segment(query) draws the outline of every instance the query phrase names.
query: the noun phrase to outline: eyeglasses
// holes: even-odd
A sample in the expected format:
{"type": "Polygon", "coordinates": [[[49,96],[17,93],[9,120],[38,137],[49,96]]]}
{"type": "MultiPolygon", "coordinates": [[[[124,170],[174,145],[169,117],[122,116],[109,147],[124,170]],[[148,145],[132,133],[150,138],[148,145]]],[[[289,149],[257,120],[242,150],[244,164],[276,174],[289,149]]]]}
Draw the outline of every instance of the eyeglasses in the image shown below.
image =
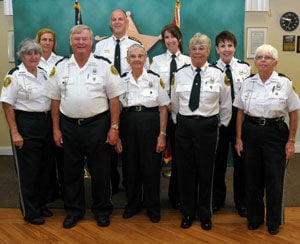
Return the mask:
{"type": "Polygon", "coordinates": [[[128,58],[132,59],[136,59],[136,58],[140,59],[146,56],[147,55],[141,54],[139,54],[137,55],[132,54],[128,56],[130,57],[128,58]]]}
{"type": "Polygon", "coordinates": [[[199,46],[201,47],[196,48],[198,47],[192,47],[190,48],[190,52],[196,53],[197,52],[202,52],[207,50],[207,47],[205,46],[199,46]]]}
{"type": "Polygon", "coordinates": [[[268,60],[274,60],[274,58],[270,56],[256,56],[255,59],[258,60],[263,60],[261,59],[268,60]]]}

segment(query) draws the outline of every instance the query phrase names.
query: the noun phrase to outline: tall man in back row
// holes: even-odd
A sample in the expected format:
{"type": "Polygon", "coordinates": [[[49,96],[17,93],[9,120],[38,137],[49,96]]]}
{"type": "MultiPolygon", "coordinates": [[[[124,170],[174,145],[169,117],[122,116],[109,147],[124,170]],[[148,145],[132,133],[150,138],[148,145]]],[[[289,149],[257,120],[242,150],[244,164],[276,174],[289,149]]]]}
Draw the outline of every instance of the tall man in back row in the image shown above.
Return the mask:
{"type": "Polygon", "coordinates": [[[57,146],[64,146],[64,202],[67,215],[63,223],[63,228],[70,228],[76,225],[79,220],[84,217],[85,211],[84,182],[84,162],[83,157],[87,157],[88,168],[91,176],[91,184],[93,203],[91,209],[94,214],[99,226],[107,226],[111,223],[109,217],[113,208],[111,201],[110,170],[111,155],[114,149],[113,147],[119,139],[118,127],[120,110],[119,99],[119,95],[124,93],[123,83],[118,73],[113,64],[108,60],[102,57],[95,56],[91,53],[93,41],[93,35],[92,31],[88,26],[82,25],[75,25],[70,32],[70,43],[73,53],[70,57],[66,57],[58,62],[50,74],[49,96],[52,100],[51,108],[52,114],[54,140],[57,146]]]}
{"type": "MultiPolygon", "coordinates": [[[[96,44],[95,51],[96,56],[102,56],[110,60],[114,64],[120,75],[131,70],[126,58],[127,56],[127,49],[132,45],[137,43],[142,44],[133,37],[129,37],[126,33],[128,26],[128,20],[125,12],[120,9],[116,9],[111,13],[110,20],[110,25],[112,32],[112,36],[106,38],[100,41],[96,44]]],[[[114,152],[112,158],[111,166],[112,194],[119,192],[120,177],[119,173],[117,169],[118,163],[118,156],[116,152],[114,152]]],[[[148,69],[149,65],[149,60],[147,60],[144,67],[148,69]]],[[[126,173],[123,165],[123,174],[123,178],[126,178],[126,173]]],[[[125,163],[123,158],[123,164],[125,163]]],[[[124,179],[123,182],[127,182],[124,179]]]]}

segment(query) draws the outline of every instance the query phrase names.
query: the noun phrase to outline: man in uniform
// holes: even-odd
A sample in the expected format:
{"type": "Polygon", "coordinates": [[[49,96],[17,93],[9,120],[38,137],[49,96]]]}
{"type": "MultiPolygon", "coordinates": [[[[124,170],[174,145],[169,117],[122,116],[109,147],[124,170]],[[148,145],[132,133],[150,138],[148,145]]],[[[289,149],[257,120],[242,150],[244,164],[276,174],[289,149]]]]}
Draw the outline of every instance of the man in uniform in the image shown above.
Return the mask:
{"type": "Polygon", "coordinates": [[[84,171],[84,157],[87,157],[87,162],[91,177],[91,184],[93,203],[91,209],[95,216],[99,226],[107,226],[111,223],[109,217],[113,208],[111,201],[110,174],[110,163],[113,147],[119,139],[118,128],[120,110],[119,99],[119,95],[124,94],[124,89],[123,84],[113,64],[108,60],[104,58],[95,56],[91,53],[93,41],[93,33],[89,26],[82,25],[75,25],[70,32],[70,43],[73,53],[71,56],[63,59],[58,62],[50,74],[49,97],[52,99],[51,108],[53,120],[53,126],[54,140],[57,146],[64,146],[64,202],[67,215],[63,223],[63,228],[70,228],[76,225],[77,223],[85,214],[84,179],[83,175],[84,171]]]}
{"type": "MultiPolygon", "coordinates": [[[[111,14],[110,21],[110,25],[113,35],[100,41],[96,44],[95,51],[95,55],[102,56],[110,60],[114,64],[120,75],[126,72],[130,71],[130,67],[126,59],[127,55],[127,50],[132,44],[141,43],[134,38],[127,36],[126,32],[128,27],[128,20],[125,12],[120,9],[115,9],[111,14]]],[[[119,173],[117,169],[118,163],[118,157],[117,153],[113,153],[112,160],[111,178],[112,182],[112,190],[113,194],[119,192],[120,177],[119,173]]],[[[149,68],[149,62],[148,57],[145,64],[145,68],[149,68]]],[[[126,174],[124,171],[124,165],[123,167],[123,180],[126,174]]],[[[124,164],[124,159],[122,163],[124,164]]],[[[125,180],[122,181],[125,182],[125,180]]]]}

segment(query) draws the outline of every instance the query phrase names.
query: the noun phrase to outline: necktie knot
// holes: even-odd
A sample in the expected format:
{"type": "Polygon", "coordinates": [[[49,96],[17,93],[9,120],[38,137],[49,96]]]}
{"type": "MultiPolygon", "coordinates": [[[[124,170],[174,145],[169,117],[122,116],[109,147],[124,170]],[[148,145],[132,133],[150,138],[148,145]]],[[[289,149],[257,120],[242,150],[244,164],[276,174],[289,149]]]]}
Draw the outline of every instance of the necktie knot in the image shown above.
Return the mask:
{"type": "Polygon", "coordinates": [[[175,59],[176,57],[176,55],[174,54],[172,54],[172,59],[175,59]]]}
{"type": "Polygon", "coordinates": [[[196,73],[199,74],[201,70],[200,68],[196,68],[196,73]]]}
{"type": "Polygon", "coordinates": [[[120,43],[120,39],[118,39],[116,41],[118,45],[120,43]]]}

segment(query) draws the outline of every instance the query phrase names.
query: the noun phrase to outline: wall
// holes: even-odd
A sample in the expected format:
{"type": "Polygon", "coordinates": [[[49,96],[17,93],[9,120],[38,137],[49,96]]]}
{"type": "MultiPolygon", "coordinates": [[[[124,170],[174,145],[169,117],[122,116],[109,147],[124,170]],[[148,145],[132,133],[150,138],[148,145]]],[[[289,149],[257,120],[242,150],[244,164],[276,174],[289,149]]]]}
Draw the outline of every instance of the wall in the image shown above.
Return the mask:
{"type": "MultiPolygon", "coordinates": [[[[279,21],[282,14],[288,11],[296,12],[300,16],[300,0],[270,0],[270,12],[245,12],[245,34],[248,27],[268,27],[268,43],[272,45],[277,48],[279,56],[279,61],[277,67],[277,71],[286,75],[295,82],[296,89],[300,95],[300,54],[295,51],[282,51],[282,45],[283,35],[291,35],[300,36],[300,24],[295,31],[289,32],[284,31],[280,26],[279,21]]],[[[299,121],[296,143],[296,152],[300,153],[300,118],[299,121]]],[[[253,68],[253,59],[246,59],[246,61],[250,63],[253,68]]],[[[246,34],[245,35],[244,49],[246,53],[246,34]]],[[[252,70],[255,72],[255,69],[252,70]]],[[[299,114],[300,117],[300,111],[299,114]]]]}
{"type": "MultiPolygon", "coordinates": [[[[300,68],[298,67],[300,64],[300,53],[292,52],[282,52],[282,39],[283,35],[294,34],[292,35],[300,36],[300,26],[294,31],[290,33],[289,32],[285,32],[280,28],[279,21],[281,15],[287,11],[293,11],[300,15],[300,0],[285,0],[283,5],[283,0],[270,0],[270,12],[246,12],[245,17],[245,34],[248,27],[268,27],[268,42],[276,47],[279,52],[279,63],[277,69],[278,71],[287,75],[295,82],[296,87],[300,92],[300,68]]],[[[0,67],[0,80],[2,80],[5,74],[14,65],[8,63],[7,50],[7,36],[6,34],[8,30],[12,30],[13,26],[13,20],[12,16],[3,16],[3,2],[0,0],[0,30],[2,34],[0,37],[0,58],[1,62],[0,67]]],[[[10,153],[10,144],[8,131],[3,112],[0,108],[0,154],[10,153]]],[[[300,153],[300,129],[298,129],[296,149],[300,153]]],[[[246,61],[253,65],[253,59],[246,59],[246,61]]],[[[246,42],[245,40],[245,48],[246,51],[246,42]]]]}
{"type": "MultiPolygon", "coordinates": [[[[0,34],[1,32],[0,39],[0,75],[1,87],[2,85],[2,81],[7,71],[14,67],[14,64],[8,62],[7,39],[7,34],[9,30],[13,30],[13,20],[12,16],[4,16],[3,13],[3,1],[0,1],[0,34]]],[[[1,108],[0,110],[0,155],[2,154],[6,154],[11,151],[10,148],[10,142],[8,130],[8,126],[7,126],[3,110],[1,108]]]]}

